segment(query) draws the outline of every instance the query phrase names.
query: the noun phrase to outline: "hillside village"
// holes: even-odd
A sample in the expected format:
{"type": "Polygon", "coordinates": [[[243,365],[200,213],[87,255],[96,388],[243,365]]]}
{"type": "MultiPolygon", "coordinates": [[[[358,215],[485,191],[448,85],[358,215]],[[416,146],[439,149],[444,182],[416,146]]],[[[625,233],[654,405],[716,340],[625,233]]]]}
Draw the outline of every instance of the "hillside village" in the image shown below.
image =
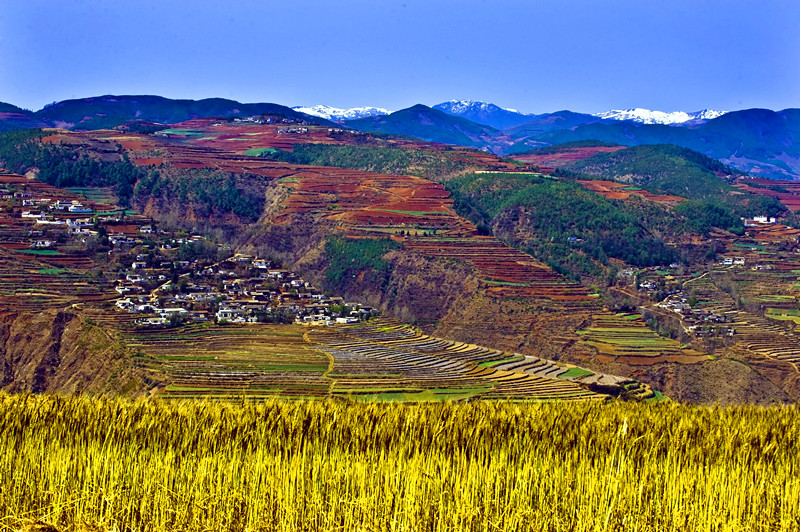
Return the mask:
{"type": "MultiPolygon", "coordinates": [[[[88,265],[103,255],[104,279],[120,296],[114,303],[118,311],[139,315],[135,321],[141,327],[165,327],[194,322],[237,323],[299,323],[317,325],[354,322],[377,314],[377,309],[324,294],[297,274],[263,258],[238,254],[234,255],[202,236],[161,229],[149,218],[112,207],[107,200],[91,201],[78,192],[55,187],[12,174],[1,174],[0,182],[0,229],[3,233],[3,247],[23,253],[31,253],[68,266],[88,265]]],[[[731,318],[697,306],[682,284],[697,277],[676,263],[667,268],[624,269],[618,278],[619,286],[632,286],[654,303],[656,308],[676,313],[687,331],[698,337],[710,334],[732,336],[736,329],[725,325],[731,318]]],[[[800,231],[777,223],[775,219],[764,216],[743,220],[747,232],[743,237],[715,236],[725,247],[716,260],[719,268],[744,268],[760,271],[784,268],[786,259],[797,254],[795,248],[800,231]]]]}
{"type": "Polygon", "coordinates": [[[193,322],[240,323],[299,323],[313,325],[356,322],[378,314],[374,308],[326,295],[296,274],[264,258],[238,254],[218,261],[218,256],[228,251],[202,236],[161,229],[150,218],[127,211],[109,208],[107,204],[88,201],[79,194],[10,174],[1,174],[0,179],[0,231],[3,237],[0,246],[18,253],[35,255],[65,266],[88,266],[102,258],[103,278],[120,296],[115,305],[118,310],[142,315],[135,322],[142,327],[164,327],[193,322]]]}
{"type": "Polygon", "coordinates": [[[354,323],[378,314],[375,309],[358,303],[346,303],[342,298],[325,295],[294,272],[280,268],[269,261],[261,258],[238,254],[217,263],[199,260],[177,262],[161,261],[154,267],[147,263],[144,255],[138,255],[123,279],[118,280],[116,289],[123,297],[116,302],[117,308],[133,313],[146,315],[136,321],[142,326],[169,326],[188,322],[245,323],[298,323],[312,325],[330,325],[334,323],[354,323]]]}

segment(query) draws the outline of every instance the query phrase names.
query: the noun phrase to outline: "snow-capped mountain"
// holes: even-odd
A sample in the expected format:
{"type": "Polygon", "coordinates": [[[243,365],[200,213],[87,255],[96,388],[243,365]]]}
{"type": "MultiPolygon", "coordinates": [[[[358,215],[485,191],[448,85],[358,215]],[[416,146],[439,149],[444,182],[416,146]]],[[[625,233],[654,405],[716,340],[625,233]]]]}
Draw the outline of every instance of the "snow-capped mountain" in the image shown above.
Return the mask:
{"type": "Polygon", "coordinates": [[[623,110],[614,110],[593,114],[600,118],[624,121],[624,120],[647,124],[662,124],[666,125],[679,124],[695,120],[710,120],[719,117],[726,113],[725,111],[719,111],[704,109],[700,111],[688,113],[683,111],[669,112],[656,111],[638,108],[623,110]]]}
{"type": "Polygon", "coordinates": [[[503,108],[491,103],[469,100],[459,100],[455,99],[442,103],[433,106],[433,108],[444,112],[451,115],[461,117],[480,124],[484,124],[499,129],[503,129],[526,123],[537,115],[524,114],[515,109],[503,108]]]}
{"type": "Polygon", "coordinates": [[[346,109],[337,108],[323,105],[318,105],[311,107],[304,107],[300,106],[292,108],[293,110],[310,115],[334,121],[343,120],[350,120],[382,115],[387,115],[392,112],[383,108],[371,107],[361,107],[346,109]]]}
{"type": "Polygon", "coordinates": [[[507,111],[512,113],[521,114],[518,110],[510,108],[502,108],[494,104],[486,102],[470,100],[462,100],[454,99],[434,106],[432,107],[456,115],[465,114],[471,112],[490,112],[500,110],[507,111]]]}

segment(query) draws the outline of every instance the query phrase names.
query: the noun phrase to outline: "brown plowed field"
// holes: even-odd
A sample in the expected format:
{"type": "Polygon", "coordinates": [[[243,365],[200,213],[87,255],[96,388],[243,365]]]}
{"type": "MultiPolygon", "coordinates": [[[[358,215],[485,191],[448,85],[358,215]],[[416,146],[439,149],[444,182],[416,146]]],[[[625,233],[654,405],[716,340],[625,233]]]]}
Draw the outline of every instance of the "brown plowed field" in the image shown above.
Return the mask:
{"type": "Polygon", "coordinates": [[[27,183],[31,183],[31,181],[24,177],[16,174],[6,173],[0,173],[0,184],[10,184],[27,183]]]}
{"type": "Polygon", "coordinates": [[[594,147],[572,148],[565,148],[557,153],[547,154],[529,154],[511,155],[516,160],[530,164],[534,164],[540,167],[561,167],[593,156],[599,153],[609,153],[621,150],[627,148],[624,146],[613,146],[609,147],[594,147]]]}
{"type": "Polygon", "coordinates": [[[771,242],[789,241],[796,242],[800,236],[800,229],[794,228],[779,224],[764,224],[756,227],[749,227],[747,230],[755,240],[771,242]]]}
{"type": "Polygon", "coordinates": [[[577,182],[587,189],[600,194],[609,199],[623,200],[627,199],[632,195],[636,195],[649,200],[666,205],[673,206],[686,199],[679,196],[654,194],[645,190],[637,189],[628,184],[604,180],[578,180],[577,182]]]}
{"type": "Polygon", "coordinates": [[[514,296],[562,300],[589,300],[588,289],[579,284],[570,282],[544,264],[537,261],[530,256],[512,248],[494,237],[482,236],[473,236],[468,238],[450,239],[409,239],[405,244],[406,248],[427,256],[438,258],[456,258],[471,263],[480,276],[486,281],[489,295],[496,297],[514,296]]]}
{"type": "Polygon", "coordinates": [[[759,178],[738,178],[734,184],[735,187],[747,192],[775,198],[792,211],[800,210],[800,182],[793,181],[775,180],[759,178]],[[761,187],[776,187],[781,190],[774,190],[761,187]]]}
{"type": "MultiPolygon", "coordinates": [[[[252,147],[278,147],[277,141],[318,142],[324,138],[341,143],[328,128],[307,127],[308,133],[278,133],[295,126],[218,124],[209,120],[197,120],[176,125],[171,129],[194,132],[190,137],[177,140],[109,131],[84,134],[59,133],[78,143],[83,136],[91,142],[106,142],[108,151],[117,144],[131,150],[131,159],[142,166],[162,159],[179,168],[213,168],[233,172],[247,172],[272,179],[280,179],[287,191],[278,220],[296,213],[307,213],[329,221],[352,236],[370,236],[374,230],[385,231],[395,238],[408,234],[406,249],[432,257],[455,257],[469,262],[486,281],[487,292],[493,297],[516,296],[572,301],[588,299],[588,290],[580,285],[569,282],[545,265],[491,237],[479,237],[473,224],[457,215],[448,191],[440,184],[415,176],[381,174],[340,168],[294,165],[238,154],[252,147]],[[428,236],[418,239],[410,237],[421,233],[428,236]]],[[[434,150],[464,151],[464,156],[473,160],[483,156],[487,164],[512,167],[509,163],[500,163],[496,156],[443,145],[396,141],[400,144],[434,150]]]]}

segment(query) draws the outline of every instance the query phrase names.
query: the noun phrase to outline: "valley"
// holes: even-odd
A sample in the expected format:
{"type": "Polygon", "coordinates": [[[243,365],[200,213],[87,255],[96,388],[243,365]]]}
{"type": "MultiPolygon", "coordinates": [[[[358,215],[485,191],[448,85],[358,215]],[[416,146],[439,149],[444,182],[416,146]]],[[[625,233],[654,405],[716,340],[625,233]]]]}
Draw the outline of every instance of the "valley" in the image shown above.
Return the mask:
{"type": "Polygon", "coordinates": [[[73,2],[3,2],[0,21],[0,532],[800,532],[800,123],[798,63],[800,12],[793,2],[306,2],[73,2]]]}
{"type": "MultiPolygon", "coordinates": [[[[689,152],[582,142],[505,158],[468,148],[361,132],[267,115],[239,119],[195,118],[146,133],[117,130],[77,132],[51,128],[38,137],[16,139],[19,174],[6,173],[2,247],[10,258],[4,309],[22,324],[38,308],[63,312],[113,338],[130,390],[174,396],[235,395],[308,397],[331,396],[415,400],[491,397],[528,398],[631,396],[634,384],[643,396],[706,401],[794,402],[799,396],[792,314],[796,307],[795,245],[800,231],[761,216],[792,208],[791,186],[754,180],[689,152]],[[353,308],[358,321],[378,312],[387,323],[363,339],[332,313],[316,319],[312,305],[353,308]],[[669,165],[650,178],[646,174],[664,152],[691,160],[695,181],[679,181],[669,165]],[[23,205],[51,207],[56,201],[88,212],[24,218],[23,205]],[[178,293],[140,292],[133,278],[155,285],[186,278],[178,293]],[[268,268],[294,270],[307,295],[289,282],[266,276],[268,268]],[[407,331],[410,343],[395,353],[390,330],[407,331]],[[540,389],[536,379],[570,375],[571,367],[589,380],[557,379],[540,389]],[[65,160],[62,173],[44,173],[36,161],[65,160]],[[743,284],[763,295],[730,297],[731,288],[743,284]],[[203,270],[231,271],[231,282],[214,274],[203,289],[203,270]],[[497,375],[485,370],[504,360],[520,361],[497,375]],[[284,320],[304,325],[260,325],[266,320],[284,320]],[[474,346],[465,359],[452,345],[474,346]],[[310,333],[320,319],[335,324],[310,333]],[[37,279],[38,290],[29,290],[23,279],[37,279]],[[237,282],[245,292],[239,297],[228,290],[237,282]],[[539,359],[556,370],[536,370],[539,359]],[[34,277],[18,276],[22,264],[34,277]],[[731,212],[750,216],[744,225],[731,212]]],[[[6,383],[24,382],[13,344],[5,347],[6,383]]],[[[40,374],[69,371],[55,363],[40,374]]],[[[49,367],[42,352],[35,366],[49,367]]]]}

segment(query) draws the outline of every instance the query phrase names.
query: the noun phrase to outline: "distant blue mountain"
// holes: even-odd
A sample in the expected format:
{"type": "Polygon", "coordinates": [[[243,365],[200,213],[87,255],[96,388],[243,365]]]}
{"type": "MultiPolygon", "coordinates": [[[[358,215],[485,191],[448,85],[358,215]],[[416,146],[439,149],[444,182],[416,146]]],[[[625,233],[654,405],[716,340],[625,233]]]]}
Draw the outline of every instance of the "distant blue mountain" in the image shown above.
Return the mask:
{"type": "Polygon", "coordinates": [[[24,111],[9,104],[0,108],[0,112],[15,113],[22,111],[28,122],[22,120],[0,121],[0,129],[18,129],[20,124],[24,127],[57,127],[90,130],[116,127],[131,121],[144,121],[168,124],[175,123],[195,118],[223,118],[262,115],[280,116],[292,120],[316,124],[334,126],[330,121],[300,113],[282,105],[270,103],[245,104],[231,100],[216,98],[197,100],[176,100],[150,95],[106,95],[94,97],[61,101],[50,105],[34,113],[24,111]]]}
{"type": "Polygon", "coordinates": [[[0,131],[46,127],[45,123],[35,118],[32,112],[4,102],[0,102],[0,131]]]}
{"type": "Polygon", "coordinates": [[[500,132],[495,128],[450,115],[442,111],[419,104],[412,107],[395,112],[388,115],[364,118],[344,122],[347,126],[360,131],[378,132],[399,135],[411,136],[428,141],[483,148],[488,147],[494,147],[500,136],[500,132]]]}
{"type": "MultiPolygon", "coordinates": [[[[533,116],[484,102],[454,100],[431,107],[418,105],[386,115],[347,121],[347,126],[359,130],[410,136],[430,141],[482,148],[501,155],[526,151],[536,148],[573,141],[596,140],[629,146],[657,144],[672,144],[697,151],[740,170],[775,178],[800,178],[800,131],[800,108],[777,111],[754,109],[729,112],[712,119],[705,119],[715,114],[707,112],[699,118],[669,125],[640,123],[632,119],[610,119],[566,110],[533,116]]],[[[7,103],[0,103],[0,130],[46,127],[61,127],[73,129],[97,129],[114,127],[134,121],[174,123],[194,118],[224,118],[263,115],[281,116],[288,120],[339,128],[330,121],[298,112],[288,107],[272,103],[245,104],[220,98],[197,100],[174,100],[157,96],[106,96],[60,101],[34,113],[7,103]]]]}
{"type": "Polygon", "coordinates": [[[794,179],[800,177],[800,146],[794,139],[800,138],[800,109],[788,109],[778,112],[762,109],[750,109],[727,113],[717,118],[699,124],[682,127],[605,121],[585,124],[570,128],[554,129],[538,134],[532,130],[515,132],[518,151],[525,145],[537,146],[591,139],[631,146],[650,144],[672,144],[697,151],[740,170],[767,177],[794,179]]]}
{"type": "Polygon", "coordinates": [[[520,125],[535,119],[537,115],[525,114],[515,110],[502,108],[494,104],[484,102],[468,100],[450,100],[450,101],[434,105],[433,109],[439,110],[448,114],[469,120],[476,123],[487,125],[500,130],[520,125]]]}

